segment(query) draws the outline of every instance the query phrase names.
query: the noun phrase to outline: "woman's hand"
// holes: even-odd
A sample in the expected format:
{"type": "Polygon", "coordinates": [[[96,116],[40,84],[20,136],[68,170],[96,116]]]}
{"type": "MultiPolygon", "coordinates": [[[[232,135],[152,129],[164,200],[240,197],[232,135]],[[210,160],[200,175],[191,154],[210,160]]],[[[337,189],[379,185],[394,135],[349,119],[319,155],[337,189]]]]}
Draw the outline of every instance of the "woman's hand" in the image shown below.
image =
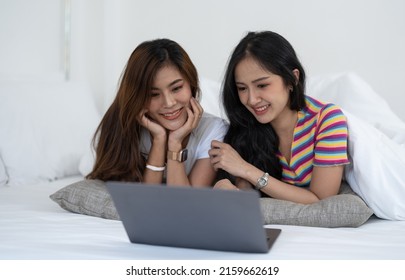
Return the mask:
{"type": "Polygon", "coordinates": [[[214,186],[214,189],[233,190],[239,190],[239,188],[234,185],[227,179],[221,179],[223,180],[219,180],[214,186]]]}
{"type": "Polygon", "coordinates": [[[147,116],[147,110],[143,110],[140,115],[139,117],[139,121],[141,125],[147,129],[150,133],[153,139],[161,138],[166,139],[166,132],[165,128],[147,116]]]}
{"type": "Polygon", "coordinates": [[[235,149],[234,149],[228,144],[215,140],[211,141],[211,148],[208,153],[210,157],[211,163],[215,170],[222,169],[236,177],[246,178],[245,172],[248,168],[251,165],[245,161],[238,153],[235,149]]]}
{"type": "Polygon", "coordinates": [[[168,139],[169,146],[169,150],[171,149],[170,145],[181,145],[183,141],[192,131],[194,129],[198,126],[201,117],[203,113],[203,109],[201,105],[199,104],[195,98],[191,98],[190,101],[191,108],[186,108],[188,116],[187,120],[182,127],[174,131],[170,131],[169,134],[169,141],[168,139]]]}

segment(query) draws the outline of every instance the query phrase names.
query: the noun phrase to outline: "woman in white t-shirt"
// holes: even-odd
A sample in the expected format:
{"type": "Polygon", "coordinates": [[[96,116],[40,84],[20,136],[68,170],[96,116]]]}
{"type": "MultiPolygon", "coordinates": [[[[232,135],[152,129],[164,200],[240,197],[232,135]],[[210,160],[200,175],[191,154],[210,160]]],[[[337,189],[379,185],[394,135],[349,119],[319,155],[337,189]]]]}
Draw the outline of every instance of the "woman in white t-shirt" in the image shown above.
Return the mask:
{"type": "Polygon", "coordinates": [[[126,181],[136,181],[148,183],[165,183],[180,186],[208,186],[213,184],[216,173],[210,162],[208,152],[212,140],[222,140],[227,128],[226,122],[220,118],[204,113],[202,108],[198,101],[200,93],[197,70],[187,54],[179,44],[171,40],[165,39],[157,39],[141,43],[132,53],[121,78],[119,89],[114,101],[105,114],[96,131],[93,142],[96,150],[96,158],[93,170],[86,178],[91,179],[126,181]]]}

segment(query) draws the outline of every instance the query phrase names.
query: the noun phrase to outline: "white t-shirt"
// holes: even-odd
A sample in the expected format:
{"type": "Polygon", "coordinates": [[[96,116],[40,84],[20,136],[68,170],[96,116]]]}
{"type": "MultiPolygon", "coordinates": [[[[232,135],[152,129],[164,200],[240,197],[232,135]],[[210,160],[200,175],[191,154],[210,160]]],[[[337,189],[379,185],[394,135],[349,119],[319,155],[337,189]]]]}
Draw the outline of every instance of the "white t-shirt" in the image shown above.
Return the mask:
{"type": "MultiPolygon", "coordinates": [[[[202,116],[198,126],[193,130],[191,134],[186,148],[188,149],[188,157],[185,162],[186,174],[189,174],[194,164],[198,159],[207,158],[209,157],[208,152],[211,147],[211,140],[217,140],[222,141],[227,131],[228,125],[226,121],[216,116],[204,112],[202,116]]],[[[143,128],[141,138],[141,152],[148,155],[151,147],[151,139],[149,131],[143,128]]]]}

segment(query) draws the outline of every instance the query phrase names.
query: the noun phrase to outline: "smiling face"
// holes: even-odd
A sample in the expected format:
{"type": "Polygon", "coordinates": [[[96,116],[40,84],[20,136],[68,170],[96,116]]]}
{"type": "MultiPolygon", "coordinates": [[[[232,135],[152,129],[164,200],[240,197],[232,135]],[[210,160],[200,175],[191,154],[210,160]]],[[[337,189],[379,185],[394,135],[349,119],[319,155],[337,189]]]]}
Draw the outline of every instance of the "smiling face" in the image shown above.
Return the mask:
{"type": "Polygon", "coordinates": [[[168,130],[175,130],[184,125],[188,117],[186,108],[190,106],[190,100],[192,96],[191,88],[189,83],[173,65],[167,65],[158,70],[154,79],[151,90],[151,100],[149,105],[147,108],[147,112],[148,116],[168,130]]]}
{"type": "Polygon", "coordinates": [[[269,123],[275,121],[291,111],[289,105],[290,88],[286,86],[281,76],[273,74],[262,67],[256,60],[251,57],[246,57],[237,64],[234,74],[239,97],[241,102],[253,115],[259,123],[269,123]]]}

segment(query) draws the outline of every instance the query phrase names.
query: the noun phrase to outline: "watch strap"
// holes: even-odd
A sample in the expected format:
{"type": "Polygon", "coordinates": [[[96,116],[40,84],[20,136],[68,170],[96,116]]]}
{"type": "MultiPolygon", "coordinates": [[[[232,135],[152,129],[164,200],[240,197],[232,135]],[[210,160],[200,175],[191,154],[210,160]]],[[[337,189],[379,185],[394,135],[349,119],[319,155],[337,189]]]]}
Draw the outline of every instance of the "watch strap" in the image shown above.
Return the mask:
{"type": "Polygon", "coordinates": [[[188,150],[186,149],[184,149],[178,152],[171,151],[167,151],[167,158],[171,160],[174,160],[180,162],[185,162],[183,161],[187,160],[187,156],[188,150]]]}

